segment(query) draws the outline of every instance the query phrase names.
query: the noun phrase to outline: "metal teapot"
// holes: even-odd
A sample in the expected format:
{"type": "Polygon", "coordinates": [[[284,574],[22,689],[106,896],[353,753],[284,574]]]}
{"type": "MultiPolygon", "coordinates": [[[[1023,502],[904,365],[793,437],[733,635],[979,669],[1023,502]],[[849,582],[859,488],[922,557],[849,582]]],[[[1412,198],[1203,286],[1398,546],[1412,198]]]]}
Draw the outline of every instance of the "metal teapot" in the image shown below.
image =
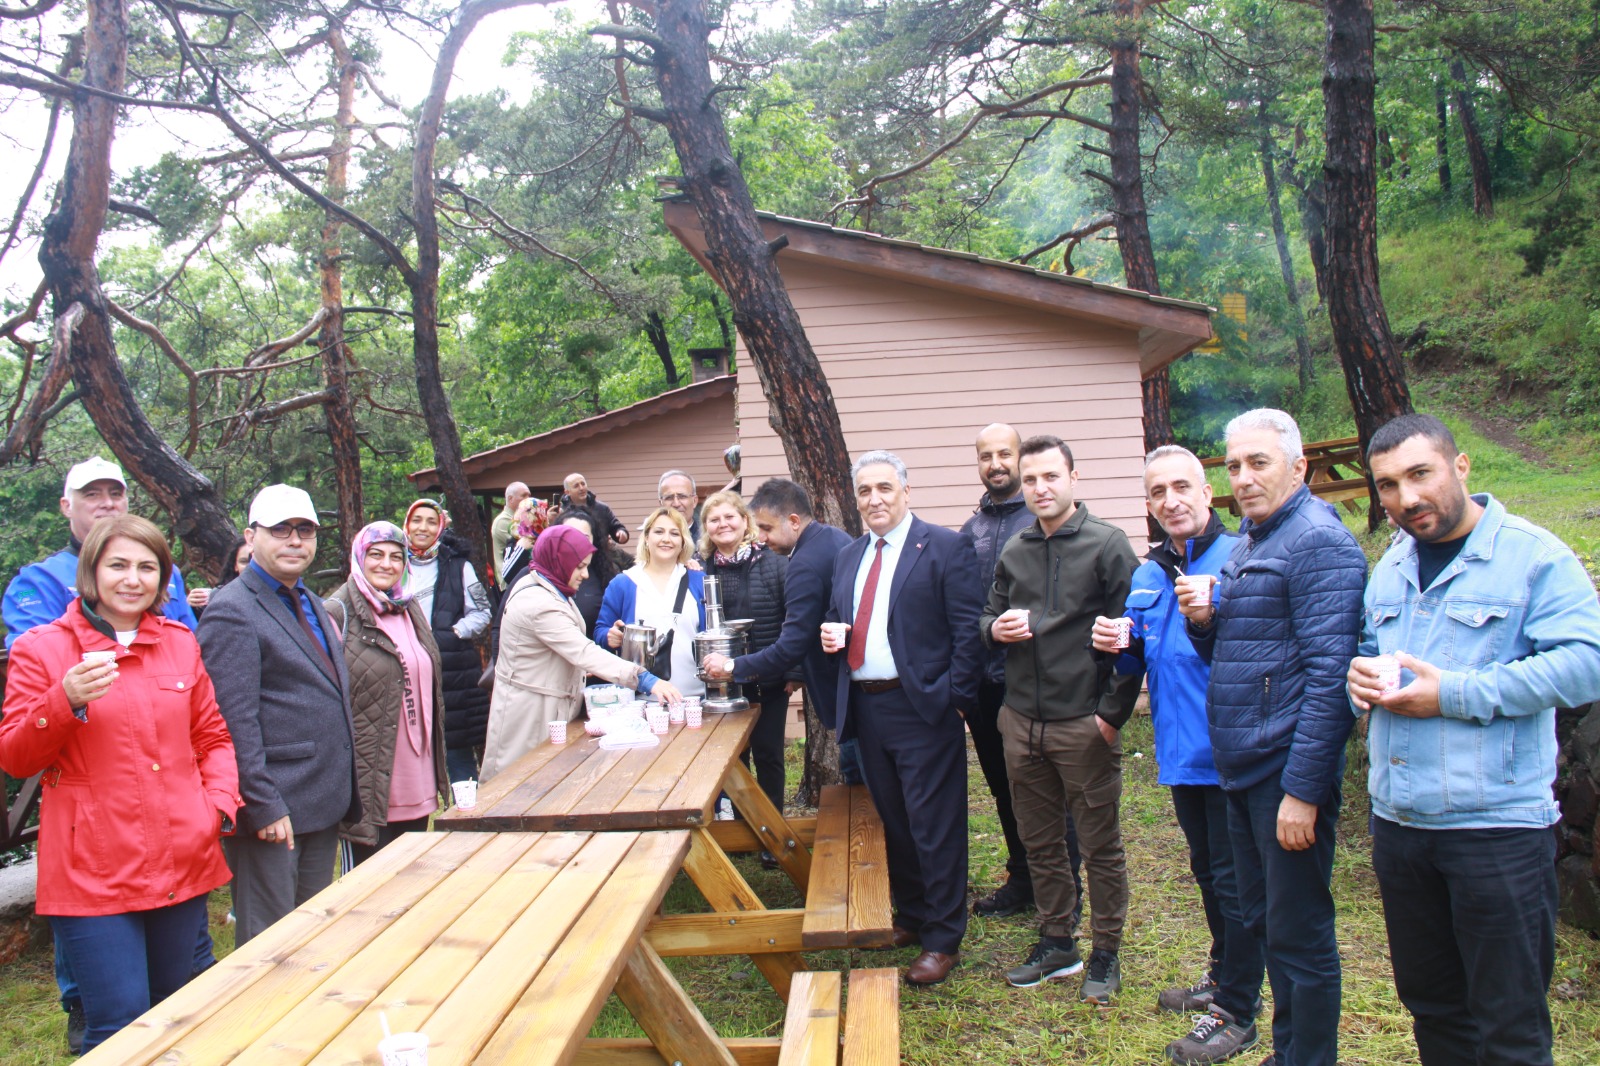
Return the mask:
{"type": "Polygon", "coordinates": [[[639,624],[624,624],[622,644],[619,650],[620,657],[644,669],[648,669],[653,658],[660,648],[662,637],[655,627],[639,624]]]}

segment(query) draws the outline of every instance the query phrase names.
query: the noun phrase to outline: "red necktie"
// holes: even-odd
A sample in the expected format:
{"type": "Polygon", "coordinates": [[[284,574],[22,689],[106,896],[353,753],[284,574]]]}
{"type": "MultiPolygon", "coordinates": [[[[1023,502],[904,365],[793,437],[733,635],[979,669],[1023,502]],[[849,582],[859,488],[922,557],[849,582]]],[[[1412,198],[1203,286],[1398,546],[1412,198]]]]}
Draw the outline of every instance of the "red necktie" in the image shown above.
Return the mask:
{"type": "Polygon", "coordinates": [[[882,553],[887,541],[881,537],[877,542],[877,550],[864,585],[856,616],[851,629],[847,655],[848,666],[852,671],[861,669],[865,660],[867,636],[872,614],[872,607],[881,571],[882,553]]]}

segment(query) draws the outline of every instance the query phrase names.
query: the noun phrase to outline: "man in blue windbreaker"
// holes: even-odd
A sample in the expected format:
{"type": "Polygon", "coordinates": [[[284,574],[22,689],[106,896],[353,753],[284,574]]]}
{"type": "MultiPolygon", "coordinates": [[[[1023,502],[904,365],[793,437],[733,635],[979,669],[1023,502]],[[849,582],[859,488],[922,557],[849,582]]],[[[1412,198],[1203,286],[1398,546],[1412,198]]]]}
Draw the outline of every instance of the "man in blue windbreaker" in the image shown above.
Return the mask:
{"type": "MultiPolygon", "coordinates": [[[[1212,939],[1208,970],[1194,986],[1164,990],[1157,1001],[1162,1010],[1196,1014],[1193,1030],[1167,1047],[1168,1058],[1180,1063],[1217,1063],[1253,1047],[1258,1037],[1254,1022],[1262,967],[1260,942],[1244,925],[1238,897],[1225,794],[1220,787],[1205,715],[1210,668],[1195,652],[1179,610],[1175,585],[1183,576],[1216,578],[1240,538],[1225,528],[1211,507],[1212,491],[1199,458],[1182,446],[1168,445],[1151,451],[1145,460],[1144,483],[1148,510],[1168,536],[1154,546],[1133,576],[1124,616],[1133,622],[1130,643],[1115,662],[1118,674],[1147,673],[1160,784],[1170,787],[1174,811],[1184,833],[1212,939]]],[[[1097,618],[1092,640],[1098,652],[1116,653],[1117,622],[1105,617],[1097,618]]]]}

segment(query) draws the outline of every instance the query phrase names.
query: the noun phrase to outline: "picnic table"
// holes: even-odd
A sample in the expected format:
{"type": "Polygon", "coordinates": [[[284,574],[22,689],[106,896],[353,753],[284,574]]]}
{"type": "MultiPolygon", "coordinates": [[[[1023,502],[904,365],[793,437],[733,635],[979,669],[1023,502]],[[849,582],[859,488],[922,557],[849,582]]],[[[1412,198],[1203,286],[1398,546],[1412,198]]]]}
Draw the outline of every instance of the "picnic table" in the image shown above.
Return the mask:
{"type": "MultiPolygon", "coordinates": [[[[1306,483],[1314,495],[1330,503],[1343,503],[1350,512],[1358,511],[1355,501],[1369,498],[1369,488],[1358,436],[1302,444],[1302,450],[1307,462],[1306,483]]],[[[1241,514],[1233,495],[1214,496],[1213,504],[1236,515],[1241,514]]],[[[1226,463],[1225,455],[1201,459],[1202,466],[1207,469],[1221,467],[1226,463]]]]}
{"type": "Polygon", "coordinates": [[[824,790],[816,819],[789,819],[774,806],[738,758],[754,728],[758,710],[706,715],[704,728],[692,730],[675,722],[655,747],[606,750],[592,737],[573,729],[566,744],[541,743],[480,787],[474,809],[453,809],[435,819],[435,829],[531,832],[570,830],[610,832],[662,829],[687,829],[691,841],[681,866],[712,908],[706,913],[657,916],[646,933],[645,942],[661,955],[746,955],[787,1003],[794,975],[806,970],[800,951],[852,947],[889,947],[892,942],[892,916],[883,828],[864,787],[834,786],[824,790]],[[730,859],[729,851],[768,850],[805,897],[805,908],[769,909],[730,859]],[[724,791],[744,820],[717,822],[713,816],[717,800],[724,791]]]}
{"type": "Polygon", "coordinates": [[[430,1038],[429,1066],[469,1063],[561,1064],[581,1059],[593,1021],[613,990],[647,1035],[639,1048],[667,1061],[732,1064],[735,1059],[642,936],[690,845],[687,831],[602,833],[407,833],[83,1058],[85,1065],[162,1063],[377,1064],[381,1011],[394,1031],[422,1031],[430,1038]]]}

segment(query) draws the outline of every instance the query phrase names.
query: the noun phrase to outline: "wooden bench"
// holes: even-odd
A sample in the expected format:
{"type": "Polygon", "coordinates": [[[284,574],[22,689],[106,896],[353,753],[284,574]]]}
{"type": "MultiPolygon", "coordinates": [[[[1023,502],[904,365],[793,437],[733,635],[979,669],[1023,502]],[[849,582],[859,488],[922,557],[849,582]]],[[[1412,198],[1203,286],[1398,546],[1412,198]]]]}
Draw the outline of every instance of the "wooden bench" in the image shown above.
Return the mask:
{"type": "Polygon", "coordinates": [[[778,1061],[779,1066],[888,1066],[899,1062],[899,1028],[898,1023],[899,973],[892,968],[850,971],[848,979],[847,1015],[840,1011],[841,976],[835,971],[811,971],[796,975],[792,986],[778,1061]]]}
{"type": "Polygon", "coordinates": [[[892,909],[883,825],[865,786],[834,785],[823,788],[815,824],[810,873],[801,939],[806,950],[888,946],[892,932],[892,909]]]}

